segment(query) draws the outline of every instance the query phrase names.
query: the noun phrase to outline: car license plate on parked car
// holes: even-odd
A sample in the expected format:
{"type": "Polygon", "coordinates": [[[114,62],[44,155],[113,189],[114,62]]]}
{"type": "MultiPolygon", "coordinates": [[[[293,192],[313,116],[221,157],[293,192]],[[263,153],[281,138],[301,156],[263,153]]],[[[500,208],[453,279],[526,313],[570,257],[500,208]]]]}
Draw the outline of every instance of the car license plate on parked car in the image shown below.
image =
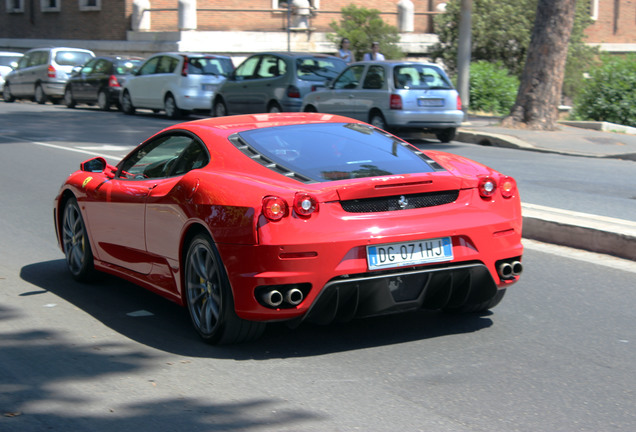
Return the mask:
{"type": "Polygon", "coordinates": [[[431,99],[423,98],[419,98],[418,101],[418,106],[423,107],[443,107],[444,105],[444,99],[438,98],[431,99]]]}
{"type": "Polygon", "coordinates": [[[421,240],[406,242],[367,246],[367,255],[368,265],[370,270],[392,267],[399,267],[404,266],[438,262],[451,261],[453,257],[452,242],[450,237],[444,237],[435,239],[421,240]]]}

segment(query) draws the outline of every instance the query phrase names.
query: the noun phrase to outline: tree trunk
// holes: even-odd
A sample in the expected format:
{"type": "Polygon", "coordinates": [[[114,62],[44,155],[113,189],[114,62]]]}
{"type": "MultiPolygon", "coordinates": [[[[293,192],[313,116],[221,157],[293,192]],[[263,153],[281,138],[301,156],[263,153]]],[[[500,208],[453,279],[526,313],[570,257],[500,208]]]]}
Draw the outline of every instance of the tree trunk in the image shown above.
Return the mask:
{"type": "Polygon", "coordinates": [[[540,130],[554,130],[558,119],[558,106],[560,101],[569,41],[574,21],[576,0],[539,0],[533,31],[526,61],[516,101],[509,116],[504,119],[503,125],[507,127],[524,127],[540,130]]]}

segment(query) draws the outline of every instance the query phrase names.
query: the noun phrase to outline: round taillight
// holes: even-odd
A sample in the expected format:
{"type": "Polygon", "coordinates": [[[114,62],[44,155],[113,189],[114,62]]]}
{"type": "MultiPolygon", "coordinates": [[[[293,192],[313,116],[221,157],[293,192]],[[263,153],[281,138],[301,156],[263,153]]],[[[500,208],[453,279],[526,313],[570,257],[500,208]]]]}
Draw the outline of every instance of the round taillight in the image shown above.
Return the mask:
{"type": "Polygon", "coordinates": [[[264,197],[262,201],[262,212],[265,217],[269,220],[275,222],[281,220],[287,213],[287,203],[282,198],[269,196],[271,197],[264,197]]]}
{"type": "Polygon", "coordinates": [[[482,178],[481,176],[478,188],[479,188],[479,193],[482,198],[488,198],[492,197],[495,192],[497,186],[495,180],[491,177],[487,176],[482,178]]]}
{"type": "Polygon", "coordinates": [[[512,177],[504,176],[500,181],[499,188],[501,193],[503,197],[507,199],[511,198],[515,195],[516,191],[516,181],[512,177]]]}
{"type": "Polygon", "coordinates": [[[296,193],[294,201],[294,210],[299,216],[303,217],[307,217],[318,210],[318,203],[316,198],[309,194],[305,193],[296,193]]]}

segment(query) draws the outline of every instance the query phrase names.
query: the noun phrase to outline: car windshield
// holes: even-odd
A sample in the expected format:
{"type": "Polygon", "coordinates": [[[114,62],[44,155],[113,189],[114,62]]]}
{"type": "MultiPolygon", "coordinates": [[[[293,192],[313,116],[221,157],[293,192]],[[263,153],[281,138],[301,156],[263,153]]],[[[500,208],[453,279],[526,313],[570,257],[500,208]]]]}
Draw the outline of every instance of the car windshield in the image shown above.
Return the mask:
{"type": "Polygon", "coordinates": [[[395,87],[399,89],[432,89],[449,90],[454,88],[442,70],[435,66],[419,64],[413,64],[411,65],[401,65],[394,68],[394,75],[395,87]]]}
{"type": "Polygon", "coordinates": [[[297,75],[299,79],[309,81],[317,81],[321,82],[335,78],[346,66],[345,62],[338,59],[310,57],[306,57],[304,58],[298,58],[296,61],[297,75]]]}
{"type": "Polygon", "coordinates": [[[60,65],[65,66],[75,66],[82,65],[92,58],[90,53],[75,51],[57,51],[55,58],[55,62],[60,65]]]}
{"type": "Polygon", "coordinates": [[[245,131],[238,134],[242,139],[257,152],[285,168],[316,181],[323,182],[337,180],[412,173],[430,172],[434,169],[421,158],[411,146],[367,125],[346,123],[331,123],[327,124],[310,124],[274,127],[245,131]]]}
{"type": "Polygon", "coordinates": [[[234,69],[232,62],[229,58],[222,58],[210,56],[208,57],[188,57],[188,68],[187,70],[188,74],[192,74],[224,76],[227,77],[234,69]]]}

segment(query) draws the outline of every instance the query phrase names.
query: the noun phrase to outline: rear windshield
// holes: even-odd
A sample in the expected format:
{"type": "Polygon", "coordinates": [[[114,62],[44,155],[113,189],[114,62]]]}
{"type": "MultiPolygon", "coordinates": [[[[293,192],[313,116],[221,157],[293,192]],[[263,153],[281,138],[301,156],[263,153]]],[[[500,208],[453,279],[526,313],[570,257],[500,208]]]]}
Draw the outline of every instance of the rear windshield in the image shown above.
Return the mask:
{"type": "Polygon", "coordinates": [[[297,77],[302,80],[322,82],[333,79],[346,67],[346,63],[344,61],[334,58],[305,57],[307,58],[298,58],[296,61],[297,77]]]}
{"type": "Polygon", "coordinates": [[[228,58],[220,58],[211,56],[209,57],[188,57],[188,74],[193,74],[223,76],[227,77],[234,69],[232,61],[228,58]]]}
{"type": "Polygon", "coordinates": [[[337,180],[412,173],[429,172],[434,170],[408,144],[397,140],[369,126],[357,124],[330,123],[328,124],[310,124],[274,127],[240,132],[239,136],[259,153],[290,170],[316,181],[323,182],[337,180]]]}
{"type": "Polygon", "coordinates": [[[0,56],[0,66],[11,66],[13,62],[14,63],[18,63],[16,62],[22,57],[20,56],[0,56]]]}
{"type": "Polygon", "coordinates": [[[58,51],[55,56],[55,62],[60,65],[65,66],[79,66],[84,64],[93,57],[89,53],[74,51],[58,51]]]}
{"type": "Polygon", "coordinates": [[[395,87],[399,89],[438,89],[442,90],[453,89],[452,85],[442,70],[434,66],[417,64],[415,65],[402,65],[394,67],[394,75],[395,87]]]}
{"type": "Polygon", "coordinates": [[[118,60],[114,62],[115,73],[121,75],[127,74],[131,74],[135,73],[141,64],[142,60],[133,59],[129,60],[118,60]]]}

